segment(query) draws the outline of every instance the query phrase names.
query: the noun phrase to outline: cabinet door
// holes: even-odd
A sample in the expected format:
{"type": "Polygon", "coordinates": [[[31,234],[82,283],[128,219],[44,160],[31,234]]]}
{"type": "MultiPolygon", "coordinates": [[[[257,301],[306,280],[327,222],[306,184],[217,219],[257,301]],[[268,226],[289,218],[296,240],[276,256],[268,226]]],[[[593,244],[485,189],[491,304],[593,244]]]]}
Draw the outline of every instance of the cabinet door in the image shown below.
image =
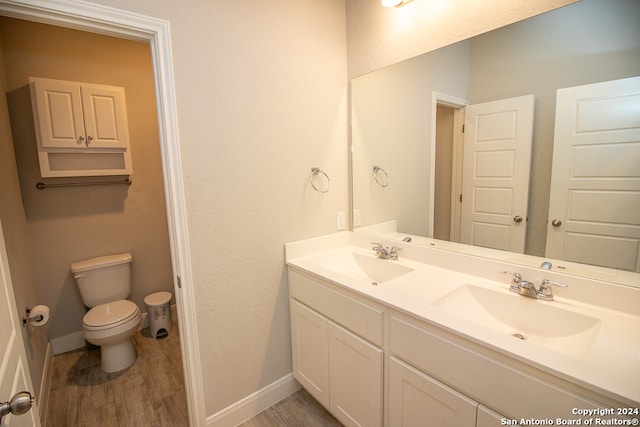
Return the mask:
{"type": "Polygon", "coordinates": [[[506,425],[510,422],[514,421],[506,417],[497,413],[486,407],[482,405],[478,405],[477,420],[476,427],[494,427],[506,425]]]}
{"type": "Polygon", "coordinates": [[[383,380],[383,351],[348,331],[332,323],[329,323],[329,343],[330,407],[332,413],[346,426],[361,426],[374,427],[382,425],[383,380]]]}
{"type": "Polygon", "coordinates": [[[31,78],[30,82],[35,125],[39,143],[42,148],[86,148],[80,86],[76,83],[46,79],[31,78]]]}
{"type": "Polygon", "coordinates": [[[329,366],[328,333],[328,323],[327,319],[291,298],[291,318],[293,375],[313,397],[325,407],[329,408],[329,366]]]}
{"type": "Polygon", "coordinates": [[[109,148],[126,149],[128,145],[128,126],[124,88],[95,85],[82,85],[81,89],[87,145],[88,148],[109,148]]]}
{"type": "Polygon", "coordinates": [[[390,359],[389,374],[389,420],[391,426],[406,427],[474,427],[476,423],[476,411],[477,403],[424,373],[393,357],[390,359]]]}

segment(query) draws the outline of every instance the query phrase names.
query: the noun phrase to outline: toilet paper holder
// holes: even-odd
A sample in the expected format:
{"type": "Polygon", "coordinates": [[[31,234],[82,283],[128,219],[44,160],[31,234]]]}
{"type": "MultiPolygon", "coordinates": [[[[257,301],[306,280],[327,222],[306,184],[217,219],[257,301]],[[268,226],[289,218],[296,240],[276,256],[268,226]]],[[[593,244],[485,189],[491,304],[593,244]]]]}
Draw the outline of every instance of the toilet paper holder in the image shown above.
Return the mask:
{"type": "Polygon", "coordinates": [[[24,327],[26,325],[31,321],[39,322],[43,320],[44,316],[40,314],[32,318],[30,317],[32,308],[27,307],[25,310],[26,315],[21,318],[24,327]]]}

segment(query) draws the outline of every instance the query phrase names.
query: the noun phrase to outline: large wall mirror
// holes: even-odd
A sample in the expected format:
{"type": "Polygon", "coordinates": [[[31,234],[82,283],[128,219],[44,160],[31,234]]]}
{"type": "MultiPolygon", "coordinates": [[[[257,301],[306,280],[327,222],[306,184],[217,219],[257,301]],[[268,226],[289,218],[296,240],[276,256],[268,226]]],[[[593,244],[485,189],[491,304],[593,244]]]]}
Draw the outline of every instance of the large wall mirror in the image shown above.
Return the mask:
{"type": "Polygon", "coordinates": [[[640,76],[640,3],[636,0],[584,0],[393,65],[351,80],[351,126],[353,229],[357,231],[481,254],[538,266],[564,269],[575,274],[593,275],[624,284],[640,285],[640,76]]]}

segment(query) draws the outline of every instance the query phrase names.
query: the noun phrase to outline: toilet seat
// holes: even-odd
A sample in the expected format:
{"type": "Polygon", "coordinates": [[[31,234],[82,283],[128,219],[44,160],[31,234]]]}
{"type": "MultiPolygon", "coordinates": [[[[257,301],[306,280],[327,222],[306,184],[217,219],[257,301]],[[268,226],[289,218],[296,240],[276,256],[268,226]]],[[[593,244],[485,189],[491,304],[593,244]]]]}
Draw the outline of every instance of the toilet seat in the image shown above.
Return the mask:
{"type": "Polygon", "coordinates": [[[136,304],[128,300],[120,300],[99,305],[92,308],[87,312],[83,319],[83,327],[88,330],[98,330],[115,328],[132,320],[139,314],[139,309],[136,304]]]}

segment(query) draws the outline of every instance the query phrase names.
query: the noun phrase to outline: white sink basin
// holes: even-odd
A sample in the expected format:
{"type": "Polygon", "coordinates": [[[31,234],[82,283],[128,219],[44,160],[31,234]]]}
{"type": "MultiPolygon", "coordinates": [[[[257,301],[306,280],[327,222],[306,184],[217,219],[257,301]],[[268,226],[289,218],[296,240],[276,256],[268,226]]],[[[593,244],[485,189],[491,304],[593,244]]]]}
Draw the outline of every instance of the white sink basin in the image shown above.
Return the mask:
{"type": "Polygon", "coordinates": [[[554,302],[542,301],[524,297],[514,293],[497,291],[472,285],[463,285],[436,301],[432,304],[458,317],[467,319],[492,329],[512,336],[516,338],[541,345],[572,356],[583,358],[588,355],[600,328],[601,320],[588,316],[563,309],[554,302]]]}
{"type": "Polygon", "coordinates": [[[392,260],[386,260],[378,258],[374,255],[351,252],[340,256],[337,256],[321,262],[322,266],[340,274],[378,284],[383,283],[414,271],[412,268],[400,264],[392,260]]]}

